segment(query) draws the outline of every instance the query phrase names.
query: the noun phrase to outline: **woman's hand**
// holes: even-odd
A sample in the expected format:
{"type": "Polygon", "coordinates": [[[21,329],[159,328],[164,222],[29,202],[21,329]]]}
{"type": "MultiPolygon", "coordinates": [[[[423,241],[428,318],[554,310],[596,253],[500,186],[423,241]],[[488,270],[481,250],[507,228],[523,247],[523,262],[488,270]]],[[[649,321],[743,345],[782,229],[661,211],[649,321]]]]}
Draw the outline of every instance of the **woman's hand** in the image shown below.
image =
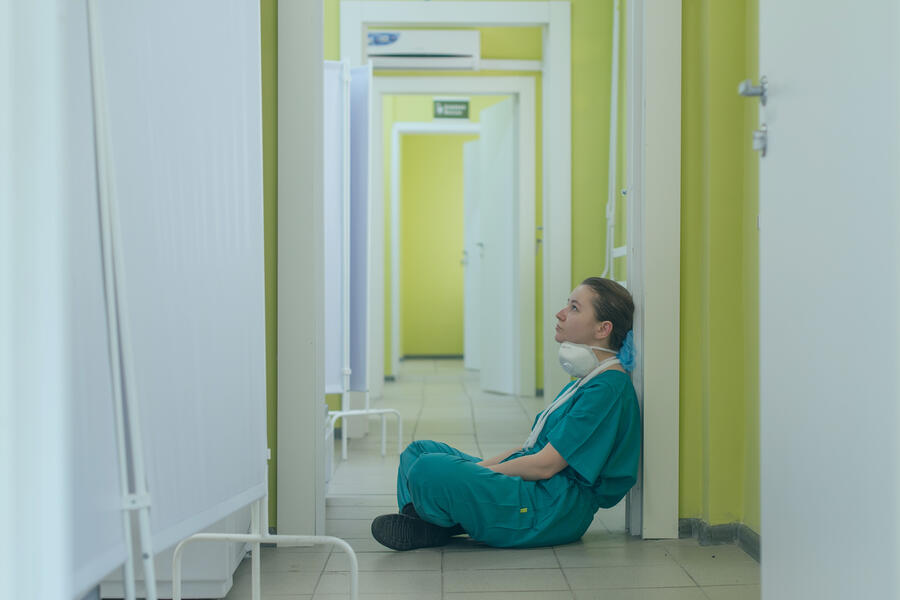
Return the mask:
{"type": "Polygon", "coordinates": [[[491,458],[483,460],[477,464],[481,466],[487,467],[498,464],[516,452],[520,451],[522,448],[514,448],[491,458]]]}
{"type": "Polygon", "coordinates": [[[533,481],[549,479],[568,466],[567,462],[549,442],[541,451],[530,455],[519,457],[509,461],[490,465],[481,465],[496,472],[512,476],[518,476],[526,480],[533,481]]]}

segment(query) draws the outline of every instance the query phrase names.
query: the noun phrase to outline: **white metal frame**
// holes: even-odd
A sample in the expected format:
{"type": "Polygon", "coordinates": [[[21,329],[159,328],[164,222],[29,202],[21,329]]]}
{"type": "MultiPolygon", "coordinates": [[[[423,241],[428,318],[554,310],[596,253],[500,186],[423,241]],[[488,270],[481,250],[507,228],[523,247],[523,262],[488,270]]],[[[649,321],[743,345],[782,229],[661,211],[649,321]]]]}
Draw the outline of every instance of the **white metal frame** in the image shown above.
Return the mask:
{"type": "Polygon", "coordinates": [[[118,205],[114,178],[111,173],[110,140],[108,130],[108,117],[106,83],[101,53],[102,43],[97,4],[97,0],[87,0],[93,102],[101,241],[101,252],[103,261],[108,331],[120,470],[123,490],[123,516],[125,539],[129,552],[124,567],[124,586],[126,600],[135,599],[135,575],[131,544],[133,536],[131,512],[136,511],[147,600],[156,600],[157,596],[154,557],[150,521],[151,498],[147,488],[137,396],[127,319],[120,319],[118,315],[128,315],[126,296],[118,293],[118,287],[124,287],[124,270],[117,213],[118,205]],[[127,474],[130,468],[133,477],[130,489],[127,474]]]}
{"type": "Polygon", "coordinates": [[[358,559],[351,546],[344,540],[330,536],[292,535],[270,535],[267,530],[268,516],[268,494],[251,505],[251,534],[215,533],[201,533],[188,537],[176,545],[173,556],[172,574],[173,600],[182,600],[182,588],[181,559],[184,548],[191,543],[204,541],[209,542],[235,542],[252,544],[251,555],[251,600],[261,600],[260,548],[261,543],[274,544],[287,547],[294,546],[307,546],[315,544],[324,544],[336,546],[347,554],[350,564],[350,598],[354,600],[358,599],[358,559]]]}
{"type": "MultiPolygon", "coordinates": [[[[423,3],[345,0],[341,4],[341,56],[355,65],[365,60],[364,43],[367,26],[433,25],[438,26],[535,26],[543,28],[543,77],[542,81],[543,165],[543,323],[554,323],[555,305],[562,302],[571,285],[571,73],[570,2],[461,2],[455,1],[423,3]]],[[[384,344],[383,318],[384,278],[373,276],[370,280],[369,349],[369,391],[376,397],[380,396],[383,384],[384,344]]],[[[556,347],[552,336],[544,336],[544,389],[561,389],[569,379],[556,363],[556,347]]],[[[384,267],[383,247],[372,246],[373,271],[384,267]]],[[[369,221],[372,232],[383,231],[383,215],[374,210],[369,221]]],[[[374,168],[373,192],[380,195],[382,174],[374,168]]],[[[374,136],[381,137],[378,127],[373,127],[374,136]]],[[[497,77],[495,83],[511,78],[497,77]]],[[[534,287],[526,296],[533,298],[534,287]]],[[[521,346],[526,349],[527,341],[521,340],[521,346]]],[[[378,141],[373,141],[373,148],[378,149],[378,141]]],[[[492,78],[471,78],[490,81],[492,78]]],[[[528,236],[533,243],[533,232],[528,236]]],[[[458,88],[448,92],[461,92],[458,88]]]]}

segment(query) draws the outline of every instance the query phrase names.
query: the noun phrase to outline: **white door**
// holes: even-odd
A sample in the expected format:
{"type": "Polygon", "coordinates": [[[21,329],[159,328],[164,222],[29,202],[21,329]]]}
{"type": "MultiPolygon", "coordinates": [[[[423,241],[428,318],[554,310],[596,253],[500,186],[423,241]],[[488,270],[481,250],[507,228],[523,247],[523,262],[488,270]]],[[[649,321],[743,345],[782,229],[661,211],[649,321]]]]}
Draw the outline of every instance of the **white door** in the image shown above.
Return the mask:
{"type": "Polygon", "coordinates": [[[811,3],[800,0],[760,0],[760,74],[768,79],[767,105],[759,111],[768,133],[768,152],[760,161],[760,381],[762,598],[771,599],[899,598],[900,590],[900,458],[898,397],[900,283],[900,210],[900,9],[895,1],[865,3],[865,7],[832,2],[811,3]]]}
{"type": "Polygon", "coordinates": [[[479,201],[480,197],[479,177],[480,173],[480,141],[464,142],[463,149],[464,183],[464,244],[463,251],[464,279],[464,365],[466,369],[480,369],[481,343],[480,335],[481,327],[480,311],[481,305],[481,250],[479,201]]]}
{"type": "Polygon", "coordinates": [[[517,372],[519,347],[517,303],[512,296],[518,291],[517,272],[517,257],[514,246],[518,216],[516,210],[517,202],[516,109],[515,100],[511,98],[481,111],[480,166],[480,176],[482,199],[480,206],[481,222],[481,242],[483,250],[481,308],[481,386],[483,390],[509,394],[516,393],[517,372]]]}

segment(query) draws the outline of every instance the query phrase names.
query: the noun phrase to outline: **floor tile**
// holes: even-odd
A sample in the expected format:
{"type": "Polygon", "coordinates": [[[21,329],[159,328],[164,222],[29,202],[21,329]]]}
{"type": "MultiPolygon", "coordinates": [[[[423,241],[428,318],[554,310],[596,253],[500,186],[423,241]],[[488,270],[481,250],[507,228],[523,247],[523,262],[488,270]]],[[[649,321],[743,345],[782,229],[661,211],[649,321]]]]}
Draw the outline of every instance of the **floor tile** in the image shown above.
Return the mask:
{"type": "Polygon", "coordinates": [[[581,568],[563,568],[565,576],[573,590],[582,590],[654,587],[696,587],[695,583],[676,563],[665,564],[630,566],[581,568]]]}
{"type": "MultiPolygon", "coordinates": [[[[359,572],[359,592],[367,594],[423,594],[436,593],[441,587],[441,573],[437,571],[408,571],[404,572],[359,572]]],[[[322,576],[316,593],[349,593],[349,572],[325,572],[322,576]]]]}
{"type": "Polygon", "coordinates": [[[492,570],[444,571],[443,583],[445,592],[477,592],[500,591],[508,592],[519,591],[549,591],[558,590],[565,591],[569,589],[561,570],[557,569],[516,569],[492,570]]]}
{"type": "MultiPolygon", "coordinates": [[[[263,596],[283,596],[312,595],[320,578],[321,572],[275,571],[277,572],[261,572],[261,592],[263,596]]],[[[249,598],[250,594],[251,577],[248,571],[238,581],[236,577],[232,592],[238,597],[245,595],[249,598]]],[[[232,600],[231,594],[227,597],[232,600]]]]}
{"type": "Polygon", "coordinates": [[[559,564],[551,548],[517,550],[497,549],[475,552],[456,552],[446,553],[444,557],[443,568],[445,572],[461,570],[534,569],[554,569],[559,568],[559,564]]]}
{"type": "MultiPolygon", "coordinates": [[[[359,595],[359,600],[442,600],[442,594],[438,592],[395,593],[378,593],[370,594],[361,592],[359,595]]],[[[318,593],[312,597],[312,600],[346,600],[349,598],[348,593],[342,593],[338,594],[332,593],[318,593]]]]}
{"type": "Polygon", "coordinates": [[[395,502],[385,506],[372,506],[368,507],[358,506],[353,507],[345,506],[330,506],[326,508],[326,519],[331,520],[346,519],[367,520],[371,521],[376,517],[384,514],[397,513],[399,508],[395,502]]]}
{"type": "Polygon", "coordinates": [[[613,546],[562,547],[556,548],[556,555],[562,567],[609,567],[660,564],[674,564],[674,560],[668,555],[664,547],[637,543],[624,545],[613,546]]]}
{"type": "Polygon", "coordinates": [[[761,592],[760,585],[741,585],[737,586],[705,586],[702,588],[709,600],[759,600],[761,597],[761,592]]]}
{"type": "Polygon", "coordinates": [[[391,494],[375,495],[364,495],[360,494],[348,495],[336,495],[338,494],[329,495],[326,501],[326,506],[389,506],[396,505],[396,492],[389,493],[391,494]]]}
{"type": "Polygon", "coordinates": [[[573,600],[574,597],[572,591],[511,591],[489,592],[478,592],[448,593],[443,597],[447,600],[573,600]]]}
{"type": "Polygon", "coordinates": [[[322,571],[328,559],[330,553],[294,552],[284,551],[287,549],[279,549],[278,551],[264,554],[261,553],[261,572],[265,573],[281,571],[309,571],[318,573],[322,571]]]}
{"type": "Polygon", "coordinates": [[[624,589],[580,590],[575,592],[575,600],[707,600],[702,590],[696,587],[682,587],[678,588],[644,588],[624,589]]]}
{"type": "Polygon", "coordinates": [[[737,546],[731,545],[697,546],[694,541],[689,539],[671,543],[666,545],[667,551],[672,558],[677,561],[700,586],[733,585],[753,585],[760,583],[760,567],[758,563],[737,546]]]}
{"type": "MultiPolygon", "coordinates": [[[[440,571],[442,564],[441,551],[432,549],[424,549],[410,552],[399,552],[391,551],[362,553],[357,555],[358,569],[362,571],[440,571]]],[[[326,571],[349,571],[349,559],[346,554],[335,554],[331,555],[325,568],[326,571]]]]}
{"type": "Polygon", "coordinates": [[[735,564],[723,563],[715,564],[686,562],[681,564],[685,571],[701,586],[734,585],[752,585],[760,583],[760,569],[758,564],[735,564]]]}

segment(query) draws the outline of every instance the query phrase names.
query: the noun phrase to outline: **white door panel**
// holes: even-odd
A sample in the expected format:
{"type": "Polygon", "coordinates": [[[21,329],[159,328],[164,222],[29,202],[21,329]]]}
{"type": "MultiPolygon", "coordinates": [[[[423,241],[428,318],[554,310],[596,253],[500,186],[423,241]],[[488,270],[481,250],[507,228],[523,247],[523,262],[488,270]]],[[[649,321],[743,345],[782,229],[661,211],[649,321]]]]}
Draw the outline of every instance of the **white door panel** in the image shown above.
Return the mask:
{"type": "Polygon", "coordinates": [[[483,251],[481,309],[481,385],[484,390],[509,394],[516,393],[518,354],[518,315],[511,297],[518,288],[515,243],[518,219],[516,208],[517,204],[516,149],[516,101],[511,98],[482,111],[480,117],[482,129],[480,142],[481,170],[480,179],[483,202],[480,207],[483,251]]]}
{"type": "Polygon", "coordinates": [[[464,360],[465,369],[479,369],[481,358],[480,322],[481,306],[481,267],[480,234],[480,189],[479,185],[480,165],[480,141],[471,141],[463,144],[464,182],[464,360]]]}
{"type": "Polygon", "coordinates": [[[900,59],[900,11],[896,2],[878,2],[857,6],[789,0],[760,0],[760,74],[768,77],[767,105],[759,111],[768,133],[767,155],[760,160],[760,395],[762,554],[762,598],[900,598],[900,463],[898,389],[900,289],[898,211],[900,203],[900,59]],[[839,528],[851,521],[852,531],[839,528]]]}

